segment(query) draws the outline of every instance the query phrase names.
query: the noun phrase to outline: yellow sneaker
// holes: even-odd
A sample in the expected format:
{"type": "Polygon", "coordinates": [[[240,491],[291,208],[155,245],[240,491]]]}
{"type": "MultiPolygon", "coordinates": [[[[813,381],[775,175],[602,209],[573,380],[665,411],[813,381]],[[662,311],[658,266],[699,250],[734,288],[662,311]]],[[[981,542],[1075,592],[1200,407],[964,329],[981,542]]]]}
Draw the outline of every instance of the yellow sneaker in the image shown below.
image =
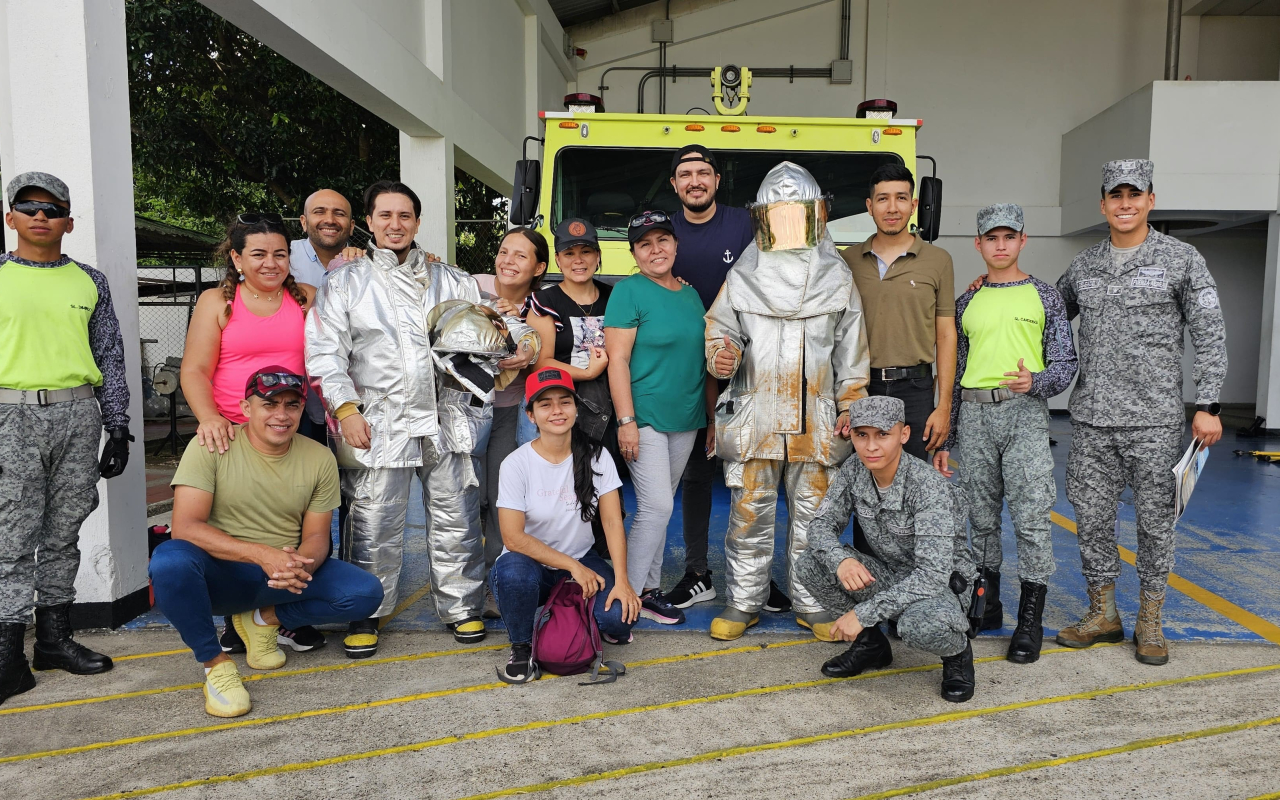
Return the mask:
{"type": "Polygon", "coordinates": [[[455,623],[449,623],[448,627],[452,630],[455,640],[460,643],[472,643],[481,641],[486,637],[486,633],[483,622],[480,617],[470,617],[455,623]]]}
{"type": "Polygon", "coordinates": [[[736,640],[744,635],[747,629],[757,624],[759,620],[759,615],[741,611],[732,607],[726,607],[719,615],[712,620],[710,631],[711,638],[726,641],[736,640]]]}
{"type": "Polygon", "coordinates": [[[248,713],[252,707],[251,699],[243,684],[235,663],[228,660],[218,664],[208,672],[204,686],[205,711],[212,716],[227,718],[241,716],[248,713]]]}
{"type": "Polygon", "coordinates": [[[285,654],[277,646],[277,625],[258,625],[254,619],[255,611],[251,610],[233,616],[233,625],[245,643],[246,651],[246,660],[250,668],[261,670],[271,670],[281,668],[286,662],[285,654]]]}

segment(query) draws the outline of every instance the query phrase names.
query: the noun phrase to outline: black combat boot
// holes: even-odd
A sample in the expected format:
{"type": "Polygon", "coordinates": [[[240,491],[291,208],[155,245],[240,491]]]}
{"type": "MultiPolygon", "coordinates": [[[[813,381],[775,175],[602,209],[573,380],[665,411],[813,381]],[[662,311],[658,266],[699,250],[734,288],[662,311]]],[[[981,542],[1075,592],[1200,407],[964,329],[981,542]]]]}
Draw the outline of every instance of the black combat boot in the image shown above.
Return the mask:
{"type": "Polygon", "coordinates": [[[24,653],[24,645],[25,623],[18,623],[5,622],[0,624],[0,705],[9,697],[31,690],[35,685],[35,680],[24,653]]]}
{"type": "Polygon", "coordinates": [[[947,701],[957,703],[966,702],[972,698],[975,690],[975,676],[971,643],[966,639],[964,651],[956,655],[942,658],[942,672],[941,697],[947,701]]]}
{"type": "Polygon", "coordinates": [[[1014,663],[1027,664],[1037,661],[1040,656],[1043,636],[1042,616],[1047,590],[1047,585],[1024,581],[1021,585],[1021,592],[1016,629],[1011,639],[1007,653],[1007,660],[1014,663]]]}
{"type": "Polygon", "coordinates": [[[983,567],[982,572],[987,582],[985,610],[979,630],[983,631],[1003,628],[1003,608],[1000,599],[1000,585],[1001,575],[998,570],[989,570],[983,567]]]}
{"type": "Polygon", "coordinates": [[[892,653],[889,641],[877,626],[865,627],[846,651],[825,662],[821,669],[822,674],[831,677],[839,678],[855,676],[868,669],[882,669],[892,664],[892,653]]]}
{"type": "Polygon", "coordinates": [[[36,670],[61,669],[77,675],[97,674],[110,670],[114,664],[110,658],[86,648],[73,640],[69,615],[70,603],[36,609],[36,642],[34,652],[33,665],[36,670]]]}

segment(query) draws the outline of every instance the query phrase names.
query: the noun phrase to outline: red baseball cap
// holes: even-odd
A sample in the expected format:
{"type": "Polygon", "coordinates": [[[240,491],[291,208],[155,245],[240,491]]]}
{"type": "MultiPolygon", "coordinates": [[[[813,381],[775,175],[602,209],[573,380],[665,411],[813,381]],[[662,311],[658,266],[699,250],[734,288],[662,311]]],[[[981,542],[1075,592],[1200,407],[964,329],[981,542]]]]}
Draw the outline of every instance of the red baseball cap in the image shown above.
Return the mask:
{"type": "Polygon", "coordinates": [[[570,392],[577,400],[577,395],[572,378],[565,372],[557,368],[546,368],[538,371],[528,376],[525,383],[526,410],[530,409],[538,397],[547,390],[553,388],[562,388],[570,392]]]}

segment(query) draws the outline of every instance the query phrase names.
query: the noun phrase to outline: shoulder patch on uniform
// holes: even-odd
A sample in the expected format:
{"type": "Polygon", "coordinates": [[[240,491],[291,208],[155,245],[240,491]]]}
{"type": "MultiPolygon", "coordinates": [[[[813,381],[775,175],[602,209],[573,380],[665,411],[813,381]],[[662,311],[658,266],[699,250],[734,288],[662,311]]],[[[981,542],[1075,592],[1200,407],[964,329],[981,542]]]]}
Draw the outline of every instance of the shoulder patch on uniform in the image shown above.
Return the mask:
{"type": "Polygon", "coordinates": [[[1215,288],[1210,287],[1202,290],[1198,293],[1197,301],[1200,306],[1207,309],[1214,309],[1219,307],[1219,299],[1215,288]]]}
{"type": "Polygon", "coordinates": [[[1098,278],[1090,278],[1081,280],[1078,285],[1078,289],[1081,291],[1098,288],[1102,285],[1102,280],[1098,278]]]}

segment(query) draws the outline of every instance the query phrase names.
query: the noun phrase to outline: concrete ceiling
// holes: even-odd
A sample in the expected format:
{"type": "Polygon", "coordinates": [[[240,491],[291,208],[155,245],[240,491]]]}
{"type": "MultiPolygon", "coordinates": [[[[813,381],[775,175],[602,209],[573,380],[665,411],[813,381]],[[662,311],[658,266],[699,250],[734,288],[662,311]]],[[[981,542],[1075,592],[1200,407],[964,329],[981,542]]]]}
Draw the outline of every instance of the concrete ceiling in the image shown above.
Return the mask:
{"type": "Polygon", "coordinates": [[[561,25],[565,28],[645,5],[655,0],[547,0],[561,25]]]}
{"type": "Polygon", "coordinates": [[[1184,14],[1188,15],[1211,16],[1280,16],[1280,0],[1193,0],[1185,5],[1184,14]]]}

